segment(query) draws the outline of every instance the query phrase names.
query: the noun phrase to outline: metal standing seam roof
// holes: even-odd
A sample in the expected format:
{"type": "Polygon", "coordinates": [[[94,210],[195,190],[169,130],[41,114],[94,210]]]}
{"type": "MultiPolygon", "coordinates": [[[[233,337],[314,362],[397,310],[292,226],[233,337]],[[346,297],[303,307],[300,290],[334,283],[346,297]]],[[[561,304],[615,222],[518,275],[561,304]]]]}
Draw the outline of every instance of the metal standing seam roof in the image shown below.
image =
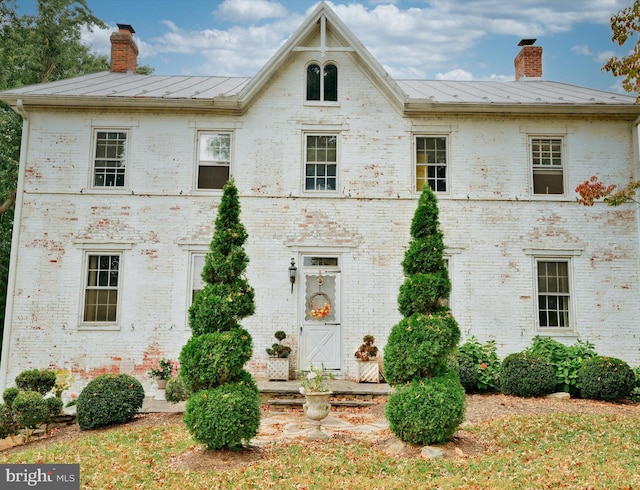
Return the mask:
{"type": "MultiPolygon", "coordinates": [[[[0,92],[0,99],[10,101],[20,98],[43,97],[114,98],[170,100],[212,100],[218,98],[234,98],[239,96],[246,85],[251,81],[251,77],[179,76],[141,75],[129,73],[100,72],[93,74],[42,84],[21,87],[0,92]]],[[[410,80],[396,80],[397,84],[406,96],[406,102],[422,102],[442,104],[509,104],[576,105],[634,105],[636,97],[539,79],[506,82],[486,81],[410,80]]]]}

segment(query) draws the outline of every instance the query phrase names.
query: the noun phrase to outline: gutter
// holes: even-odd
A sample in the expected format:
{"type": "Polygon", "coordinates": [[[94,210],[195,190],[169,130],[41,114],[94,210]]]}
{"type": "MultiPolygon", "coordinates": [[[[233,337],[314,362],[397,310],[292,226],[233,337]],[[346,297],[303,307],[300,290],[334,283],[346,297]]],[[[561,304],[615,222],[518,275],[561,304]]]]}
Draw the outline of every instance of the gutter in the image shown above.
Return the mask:
{"type": "Polygon", "coordinates": [[[5,314],[5,321],[3,333],[2,351],[0,362],[0,392],[3,392],[7,385],[8,367],[10,351],[10,346],[12,343],[12,332],[13,312],[15,292],[18,248],[24,193],[24,185],[26,164],[29,145],[30,127],[30,123],[29,116],[24,107],[22,99],[17,99],[15,108],[16,112],[23,118],[23,122],[21,146],[15,206],[9,269],[6,292],[7,290],[5,314]]]}

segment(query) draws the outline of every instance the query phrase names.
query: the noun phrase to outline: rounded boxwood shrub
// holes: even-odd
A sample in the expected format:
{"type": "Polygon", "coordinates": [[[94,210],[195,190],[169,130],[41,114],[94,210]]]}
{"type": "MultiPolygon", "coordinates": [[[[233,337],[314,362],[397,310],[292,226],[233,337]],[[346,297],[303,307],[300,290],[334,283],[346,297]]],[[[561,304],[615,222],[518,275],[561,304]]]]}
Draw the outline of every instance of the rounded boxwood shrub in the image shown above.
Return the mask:
{"type": "Polygon", "coordinates": [[[88,383],[77,398],[77,421],[81,429],[85,430],[130,421],[142,406],[145,394],[141,383],[135,378],[127,374],[106,374],[97,377],[88,383]]]}
{"type": "Polygon", "coordinates": [[[555,372],[553,367],[546,359],[535,356],[525,352],[510,354],[503,361],[500,370],[500,385],[503,393],[521,397],[535,397],[545,395],[553,392],[556,384],[555,372]]]}
{"type": "Polygon", "coordinates": [[[385,415],[389,423],[390,430],[402,440],[408,443],[426,445],[446,442],[455,432],[457,428],[464,420],[466,399],[464,390],[455,371],[449,371],[443,375],[422,380],[417,379],[403,386],[399,386],[389,395],[385,410],[385,415]]]}
{"type": "Polygon", "coordinates": [[[10,436],[16,435],[19,431],[14,415],[13,411],[9,405],[5,404],[0,404],[0,440],[10,436]]]}
{"type": "Polygon", "coordinates": [[[30,429],[34,429],[47,420],[48,416],[48,405],[42,394],[34,391],[20,391],[13,402],[12,407],[17,424],[21,427],[25,427],[30,429]]]}
{"type": "Polygon", "coordinates": [[[407,383],[415,379],[424,378],[443,371],[446,367],[447,358],[460,339],[460,331],[457,323],[447,309],[430,314],[424,314],[418,313],[403,319],[392,328],[384,350],[383,365],[385,379],[391,385],[407,383]]]}
{"type": "Polygon", "coordinates": [[[56,373],[52,370],[40,369],[24,370],[15,378],[15,382],[18,389],[24,391],[34,391],[44,395],[48,393],[54,388],[56,380],[56,373]]]}
{"type": "Polygon", "coordinates": [[[165,391],[165,398],[167,402],[172,403],[176,403],[187,400],[189,396],[189,393],[183,380],[181,376],[177,376],[172,378],[168,380],[165,391]]]}
{"type": "Polygon", "coordinates": [[[196,440],[205,444],[210,449],[221,449],[236,450],[240,449],[249,443],[250,439],[257,435],[260,423],[260,397],[258,391],[244,382],[228,382],[213,389],[200,391],[190,396],[186,405],[184,421],[189,431],[196,440]]]}
{"type": "Polygon", "coordinates": [[[179,359],[181,370],[181,375],[188,391],[194,393],[201,390],[214,388],[239,374],[252,355],[252,340],[249,332],[241,328],[235,328],[229,331],[215,332],[191,337],[183,347],[179,359]]]}
{"type": "Polygon", "coordinates": [[[459,376],[461,384],[467,393],[471,392],[478,391],[477,385],[479,376],[478,369],[473,359],[469,355],[459,352],[453,358],[452,364],[459,376]]]}
{"type": "Polygon", "coordinates": [[[597,356],[584,361],[578,373],[580,396],[583,398],[608,401],[617,401],[625,397],[630,395],[635,385],[635,376],[633,371],[627,363],[617,358],[602,356],[597,356]]]}
{"type": "Polygon", "coordinates": [[[5,389],[2,396],[3,396],[3,400],[5,404],[9,407],[11,407],[15,399],[19,392],[18,388],[14,387],[10,387],[5,389]]]}

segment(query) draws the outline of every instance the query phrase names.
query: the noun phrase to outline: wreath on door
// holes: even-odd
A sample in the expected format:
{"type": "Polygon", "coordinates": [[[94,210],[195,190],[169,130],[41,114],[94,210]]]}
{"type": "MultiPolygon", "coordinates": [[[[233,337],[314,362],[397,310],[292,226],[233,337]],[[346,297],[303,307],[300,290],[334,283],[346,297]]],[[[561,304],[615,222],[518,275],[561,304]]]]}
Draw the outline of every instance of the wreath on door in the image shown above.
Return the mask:
{"type": "Polygon", "coordinates": [[[315,293],[310,297],[309,302],[309,316],[316,320],[320,320],[328,316],[331,312],[331,304],[329,296],[325,293],[320,291],[315,293]]]}

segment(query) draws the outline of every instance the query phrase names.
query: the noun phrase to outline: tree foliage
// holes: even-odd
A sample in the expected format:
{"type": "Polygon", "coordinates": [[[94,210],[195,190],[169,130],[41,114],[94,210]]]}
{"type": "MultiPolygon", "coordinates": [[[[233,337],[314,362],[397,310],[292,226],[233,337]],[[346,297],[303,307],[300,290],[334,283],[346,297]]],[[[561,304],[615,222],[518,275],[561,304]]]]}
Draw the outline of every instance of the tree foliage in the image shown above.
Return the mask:
{"type": "Polygon", "coordinates": [[[631,180],[625,187],[621,188],[614,184],[607,185],[600,181],[597,176],[592,176],[590,179],[577,186],[575,190],[579,195],[578,203],[587,206],[593,206],[595,202],[601,199],[610,206],[618,206],[625,203],[629,203],[633,202],[639,204],[640,202],[636,197],[636,193],[640,187],[640,180],[631,180]]]}
{"type": "MultiPolygon", "coordinates": [[[[627,56],[620,58],[614,56],[607,61],[602,70],[611,72],[616,77],[623,76],[622,86],[626,91],[631,92],[640,93],[640,43],[636,41],[632,49],[627,56]]],[[[610,21],[612,32],[612,41],[621,46],[625,45],[628,41],[638,39],[634,37],[640,29],[640,0],[636,0],[632,6],[624,9],[613,15],[610,21]]]]}

